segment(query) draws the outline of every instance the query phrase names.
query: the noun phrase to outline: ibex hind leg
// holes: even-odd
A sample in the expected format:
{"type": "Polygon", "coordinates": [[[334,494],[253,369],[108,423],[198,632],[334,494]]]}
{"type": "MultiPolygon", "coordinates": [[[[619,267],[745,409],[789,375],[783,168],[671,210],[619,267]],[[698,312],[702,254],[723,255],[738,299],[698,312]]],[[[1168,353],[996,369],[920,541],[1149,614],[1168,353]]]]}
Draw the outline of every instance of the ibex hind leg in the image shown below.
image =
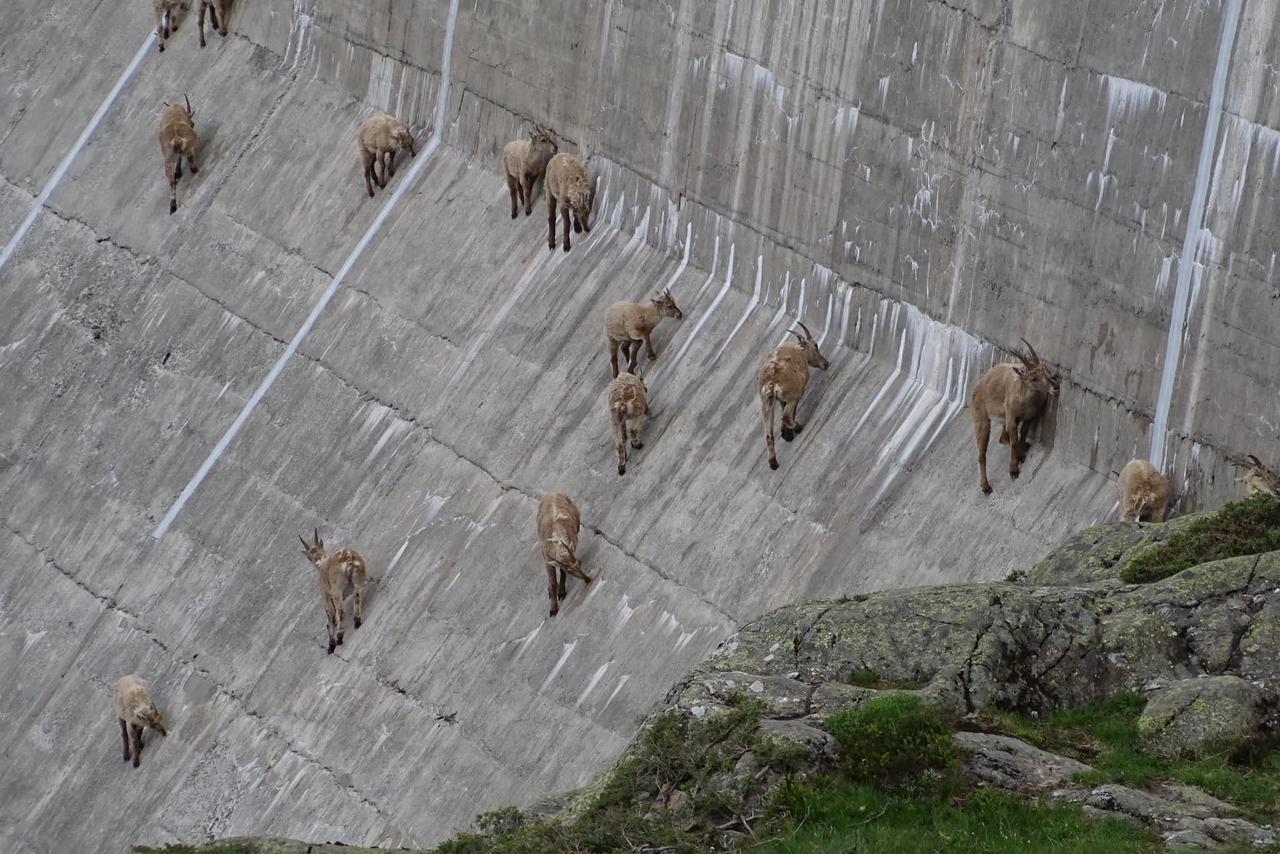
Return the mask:
{"type": "Polygon", "coordinates": [[[129,728],[127,722],[123,719],[118,719],[120,725],[123,745],[123,760],[127,762],[131,759],[129,728]]]}
{"type": "Polygon", "coordinates": [[[992,490],[987,474],[987,452],[990,435],[990,419],[975,416],[975,435],[978,451],[978,462],[980,473],[979,485],[982,494],[990,494],[992,490]]]}
{"type": "Polygon", "coordinates": [[[558,614],[559,596],[558,598],[557,569],[555,564],[547,562],[546,568],[548,579],[548,586],[547,588],[550,605],[549,617],[554,617],[558,614]]]}

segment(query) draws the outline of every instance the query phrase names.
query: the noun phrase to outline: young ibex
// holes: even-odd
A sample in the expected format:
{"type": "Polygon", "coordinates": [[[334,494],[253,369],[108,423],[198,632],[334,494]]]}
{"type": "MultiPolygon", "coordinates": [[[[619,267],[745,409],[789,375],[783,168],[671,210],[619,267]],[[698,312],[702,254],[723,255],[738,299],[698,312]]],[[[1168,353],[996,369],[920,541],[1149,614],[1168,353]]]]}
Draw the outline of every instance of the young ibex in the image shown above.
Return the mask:
{"type": "Polygon", "coordinates": [[[567,153],[558,153],[549,160],[545,170],[544,191],[548,201],[549,249],[554,250],[556,243],[556,211],[558,202],[564,223],[564,252],[571,250],[570,230],[571,218],[574,232],[589,232],[590,192],[585,168],[579,158],[567,153]]]}
{"type": "Polygon", "coordinates": [[[177,180],[182,177],[182,157],[186,158],[190,171],[193,175],[199,172],[195,162],[198,140],[194,125],[194,114],[188,98],[184,95],[186,107],[165,103],[161,116],[159,134],[159,141],[164,157],[166,174],[170,191],[170,202],[169,213],[173,214],[177,207],[176,190],[177,180]]]}
{"type": "Polygon", "coordinates": [[[120,678],[115,685],[114,702],[123,742],[123,757],[125,761],[131,761],[134,768],[139,767],[143,743],[143,728],[148,727],[158,732],[163,736],[167,735],[162,716],[153,704],[148,683],[136,675],[132,674],[120,678]]]}
{"type": "Polygon", "coordinates": [[[1121,521],[1140,521],[1163,522],[1169,499],[1169,481],[1147,461],[1134,458],[1124,466],[1119,475],[1121,521]]]}
{"type": "Polygon", "coordinates": [[[550,493],[543,497],[539,506],[537,518],[537,529],[548,578],[548,595],[550,602],[550,617],[557,616],[560,601],[565,597],[567,574],[571,574],[589,584],[594,580],[582,570],[579,560],[575,555],[580,527],[580,515],[577,507],[569,497],[562,493],[550,493]]]}
{"type": "Polygon", "coordinates": [[[799,342],[784,344],[774,349],[765,360],[758,374],[758,388],[764,425],[769,468],[776,470],[779,466],[775,451],[774,410],[776,404],[781,403],[783,407],[781,436],[789,443],[805,426],[795,420],[796,412],[807,385],[810,367],[826,370],[830,363],[821,353],[807,326],[799,322],[804,334],[789,329],[799,342]]]}
{"type": "Polygon", "coordinates": [[[643,447],[639,434],[643,427],[644,417],[647,413],[647,389],[642,379],[631,372],[624,372],[611,381],[608,391],[608,402],[611,430],[618,458],[618,475],[625,475],[627,459],[628,427],[630,430],[630,446],[638,450],[643,447]]]}
{"type": "Polygon", "coordinates": [[[507,143],[502,152],[502,162],[511,197],[511,219],[517,218],[519,205],[524,204],[526,216],[531,214],[534,183],[544,176],[549,161],[557,154],[558,144],[553,133],[536,125],[529,140],[517,140],[507,143]]]}
{"type": "Polygon", "coordinates": [[[153,0],[153,10],[157,20],[157,39],[159,52],[165,52],[165,43],[171,33],[176,33],[178,29],[177,13],[180,9],[184,10],[188,8],[188,0],[153,0]]]}
{"type": "Polygon", "coordinates": [[[1263,464],[1257,456],[1250,454],[1241,461],[1234,463],[1238,466],[1246,469],[1244,476],[1235,480],[1245,484],[1249,496],[1261,493],[1280,498],[1280,475],[1263,464]]]}
{"type": "Polygon", "coordinates": [[[991,418],[1002,418],[1003,428],[998,442],[1010,445],[1009,472],[1011,478],[1017,478],[1028,447],[1028,437],[1032,424],[1042,413],[1050,399],[1059,394],[1059,376],[1051,373],[1029,342],[1022,338],[1030,354],[1013,353],[1023,364],[1001,363],[990,368],[976,385],[971,397],[972,411],[975,427],[980,475],[980,490],[987,495],[993,490],[987,478],[986,458],[991,418]]]}
{"type": "Polygon", "coordinates": [[[374,197],[374,182],[380,188],[385,188],[389,180],[395,173],[395,157],[398,150],[407,150],[411,157],[416,157],[416,150],[410,130],[406,124],[390,116],[377,116],[365,120],[358,129],[357,142],[363,165],[363,173],[369,197],[374,197]],[[377,170],[378,164],[382,164],[382,173],[380,178],[377,170]]]}
{"type": "Polygon", "coordinates": [[[313,531],[315,543],[309,544],[300,536],[305,555],[316,567],[328,624],[328,653],[332,655],[337,645],[342,645],[344,638],[344,593],[349,580],[354,590],[354,607],[353,628],[357,629],[362,625],[364,591],[366,580],[366,565],[360,555],[352,549],[342,548],[327,554],[317,529],[313,531]]]}
{"type": "Polygon", "coordinates": [[[620,345],[629,361],[628,372],[635,373],[640,343],[644,342],[650,361],[657,358],[649,335],[664,316],[680,321],[683,316],[669,291],[665,289],[647,303],[616,302],[606,311],[605,334],[610,357],[612,376],[618,377],[618,353],[620,345]]]}
{"type": "Polygon", "coordinates": [[[204,25],[206,10],[208,11],[211,26],[223,37],[227,37],[227,20],[226,9],[231,0],[200,0],[200,7],[198,20],[199,42],[202,48],[206,46],[204,25]]]}

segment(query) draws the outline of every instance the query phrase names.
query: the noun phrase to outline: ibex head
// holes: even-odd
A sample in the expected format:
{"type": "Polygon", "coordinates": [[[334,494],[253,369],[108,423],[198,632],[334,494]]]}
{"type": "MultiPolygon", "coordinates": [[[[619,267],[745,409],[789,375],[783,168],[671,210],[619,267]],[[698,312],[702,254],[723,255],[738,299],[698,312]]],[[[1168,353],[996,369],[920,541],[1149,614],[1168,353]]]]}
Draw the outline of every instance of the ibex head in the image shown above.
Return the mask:
{"type": "Polygon", "coordinates": [[[539,148],[548,149],[552,155],[558,152],[558,142],[554,133],[538,124],[535,124],[530,134],[532,143],[535,148],[539,148]]]}
{"type": "Polygon", "coordinates": [[[792,329],[788,330],[797,337],[799,344],[805,355],[807,364],[812,367],[825,370],[829,367],[829,362],[820,352],[817,344],[808,328],[802,322],[797,321],[804,333],[792,329]]]}
{"type": "Polygon", "coordinates": [[[148,704],[145,708],[138,710],[137,714],[140,719],[145,722],[148,727],[158,732],[163,736],[168,736],[161,713],[157,710],[153,704],[148,704]]]}
{"type": "Polygon", "coordinates": [[[318,529],[313,529],[314,543],[308,544],[300,534],[299,537],[305,554],[309,561],[318,566],[323,560],[325,556],[324,544],[318,533],[318,529]]]}
{"type": "Polygon", "coordinates": [[[411,156],[416,156],[416,149],[412,135],[408,127],[404,123],[399,123],[392,134],[399,143],[402,150],[407,150],[411,156]]]}
{"type": "Polygon", "coordinates": [[[651,299],[652,303],[658,308],[659,316],[671,317],[677,320],[681,320],[683,316],[668,289],[664,289],[661,293],[651,299]]]}
{"type": "Polygon", "coordinates": [[[1051,373],[1047,364],[1043,362],[1027,339],[1021,338],[1027,349],[1029,355],[1025,355],[1017,351],[1011,353],[1022,362],[1021,366],[1014,365],[1014,369],[1020,378],[1028,383],[1038,391],[1054,398],[1059,394],[1060,386],[1060,375],[1056,373],[1051,373]]]}

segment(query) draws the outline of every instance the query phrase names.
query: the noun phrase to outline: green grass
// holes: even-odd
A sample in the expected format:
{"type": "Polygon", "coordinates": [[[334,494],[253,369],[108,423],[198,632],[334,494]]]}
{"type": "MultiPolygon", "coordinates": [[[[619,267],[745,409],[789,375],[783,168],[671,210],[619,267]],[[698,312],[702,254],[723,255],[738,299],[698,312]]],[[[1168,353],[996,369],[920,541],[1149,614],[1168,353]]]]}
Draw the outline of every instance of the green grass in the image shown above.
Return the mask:
{"type": "Polygon", "coordinates": [[[1036,719],[1014,714],[998,714],[989,720],[993,727],[1050,751],[1080,759],[1093,767],[1094,771],[1080,776],[1080,782],[1091,784],[1112,782],[1138,788],[1167,780],[1196,786],[1241,808],[1244,814],[1257,820],[1273,822],[1280,819],[1280,754],[1273,745],[1260,746],[1243,755],[1218,754],[1195,760],[1174,760],[1144,752],[1136,723],[1146,701],[1135,694],[1123,694],[1079,708],[1052,712],[1036,719]]]}
{"type": "Polygon", "coordinates": [[[1161,841],[1155,833],[1115,821],[1088,818],[1078,807],[1027,800],[999,790],[941,791],[924,796],[887,795],[878,788],[862,784],[828,781],[811,784],[790,784],[781,788],[772,804],[778,821],[770,838],[751,850],[763,854],[816,854],[820,852],[893,852],[899,854],[946,852],[1081,852],[1104,851],[1113,854],[1162,851],[1161,841]]]}
{"type": "Polygon", "coordinates": [[[827,717],[826,727],[836,740],[839,773],[850,781],[875,784],[888,788],[911,784],[926,771],[939,772],[954,766],[956,762],[952,746],[951,727],[937,708],[923,703],[914,695],[901,694],[876,697],[851,710],[827,717]]]}
{"type": "Polygon", "coordinates": [[[1123,567],[1120,578],[1128,583],[1146,583],[1163,579],[1197,565],[1227,558],[1280,550],[1280,500],[1264,494],[1258,494],[1244,500],[1225,505],[1218,512],[1196,521],[1163,542],[1144,549],[1123,567]]]}

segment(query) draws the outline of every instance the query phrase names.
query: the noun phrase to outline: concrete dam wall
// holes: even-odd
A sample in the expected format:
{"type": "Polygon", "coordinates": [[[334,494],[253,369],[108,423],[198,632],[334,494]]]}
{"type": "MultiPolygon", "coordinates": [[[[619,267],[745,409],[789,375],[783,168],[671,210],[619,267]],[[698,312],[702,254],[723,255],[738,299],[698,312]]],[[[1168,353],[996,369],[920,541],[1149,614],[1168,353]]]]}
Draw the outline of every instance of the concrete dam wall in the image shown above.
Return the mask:
{"type": "Polygon", "coordinates": [[[148,4],[12,0],[0,38],[0,561],[0,850],[63,853],[247,833],[424,846],[466,825],[477,811],[582,785],[611,761],[670,684],[745,621],[792,600],[912,585],[994,579],[1027,566],[1064,535],[1115,513],[1114,471],[1137,454],[1169,470],[1185,512],[1239,495],[1231,456],[1280,457],[1277,243],[1280,152],[1276,4],[1256,0],[1075,2],[884,0],[539,3],[532,0],[237,0],[227,36],[198,49],[192,14],[158,54],[148,4]],[[1062,390],[1016,482],[1004,473],[1007,449],[992,442],[993,496],[979,494],[967,393],[982,371],[1024,336],[1063,373],[1062,390]],[[657,327],[658,361],[644,365],[654,414],[624,479],[617,476],[602,397],[609,375],[600,324],[607,306],[670,286],[686,318],[657,327]],[[536,120],[587,159],[595,194],[593,225],[568,254],[546,250],[545,201],[513,223],[496,153],[536,120]],[[815,373],[799,413],[808,428],[767,468],[754,385],[759,363],[797,318],[814,329],[831,369],[815,373]],[[318,525],[329,544],[358,547],[372,573],[363,626],[327,657],[323,609],[296,537],[318,525]],[[559,616],[549,620],[533,518],[540,495],[568,490],[583,510],[582,561],[598,582],[572,584],[559,616]],[[353,140],[359,122],[384,109],[414,123],[420,148],[375,200],[365,197],[353,140]],[[170,725],[133,770],[122,762],[109,687],[131,670],[148,676],[170,725]],[[172,217],[155,137],[160,103],[188,94],[196,111],[200,172],[181,179],[172,217]]]}

